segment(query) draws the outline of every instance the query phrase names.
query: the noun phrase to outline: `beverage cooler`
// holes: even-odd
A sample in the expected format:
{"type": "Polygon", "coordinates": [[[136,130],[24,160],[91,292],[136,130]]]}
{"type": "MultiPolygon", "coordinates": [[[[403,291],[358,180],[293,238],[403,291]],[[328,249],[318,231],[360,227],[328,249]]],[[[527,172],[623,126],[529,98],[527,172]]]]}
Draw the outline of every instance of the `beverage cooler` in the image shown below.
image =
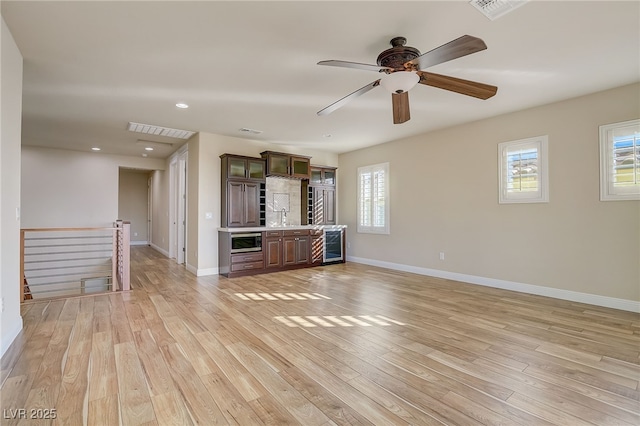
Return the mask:
{"type": "Polygon", "coordinates": [[[342,262],[344,261],[344,229],[338,229],[324,228],[324,240],[323,263],[342,262]]]}

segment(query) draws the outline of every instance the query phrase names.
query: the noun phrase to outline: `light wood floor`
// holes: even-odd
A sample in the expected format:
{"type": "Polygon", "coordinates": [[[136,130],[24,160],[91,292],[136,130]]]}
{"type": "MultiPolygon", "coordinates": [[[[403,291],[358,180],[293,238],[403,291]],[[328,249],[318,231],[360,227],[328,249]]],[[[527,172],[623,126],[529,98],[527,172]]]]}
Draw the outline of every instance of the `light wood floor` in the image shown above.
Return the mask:
{"type": "Polygon", "coordinates": [[[448,281],[350,263],[246,278],[195,277],[148,247],[135,247],[132,251],[132,283],[135,289],[129,293],[79,298],[23,305],[24,331],[2,359],[1,384],[2,425],[18,424],[16,409],[25,409],[24,417],[40,416],[55,408],[56,424],[75,425],[299,424],[304,425],[352,424],[543,425],[640,425],[640,315],[632,313],[448,281]]]}

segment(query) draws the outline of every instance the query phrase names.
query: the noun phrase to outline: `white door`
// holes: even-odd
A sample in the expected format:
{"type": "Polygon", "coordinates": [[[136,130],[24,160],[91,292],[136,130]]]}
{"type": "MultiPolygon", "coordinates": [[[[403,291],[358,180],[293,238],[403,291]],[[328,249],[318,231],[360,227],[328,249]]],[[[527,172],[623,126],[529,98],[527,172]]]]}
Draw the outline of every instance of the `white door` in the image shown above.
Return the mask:
{"type": "Polygon", "coordinates": [[[178,206],[177,219],[178,224],[177,229],[177,247],[176,260],[178,264],[185,264],[186,246],[186,199],[187,191],[186,187],[187,183],[187,152],[181,154],[178,161],[178,189],[177,194],[178,198],[177,203],[178,206]]]}

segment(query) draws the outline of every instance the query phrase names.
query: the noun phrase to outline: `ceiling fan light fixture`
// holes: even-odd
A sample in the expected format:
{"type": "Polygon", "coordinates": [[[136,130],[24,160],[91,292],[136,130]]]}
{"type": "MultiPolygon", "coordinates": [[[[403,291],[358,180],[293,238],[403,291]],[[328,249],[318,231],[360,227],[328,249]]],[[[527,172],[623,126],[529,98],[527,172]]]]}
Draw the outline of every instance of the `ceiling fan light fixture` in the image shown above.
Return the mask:
{"type": "Polygon", "coordinates": [[[382,86],[391,93],[400,93],[409,91],[412,88],[419,82],[420,78],[415,72],[409,71],[398,71],[386,75],[381,79],[380,84],[382,86]]]}

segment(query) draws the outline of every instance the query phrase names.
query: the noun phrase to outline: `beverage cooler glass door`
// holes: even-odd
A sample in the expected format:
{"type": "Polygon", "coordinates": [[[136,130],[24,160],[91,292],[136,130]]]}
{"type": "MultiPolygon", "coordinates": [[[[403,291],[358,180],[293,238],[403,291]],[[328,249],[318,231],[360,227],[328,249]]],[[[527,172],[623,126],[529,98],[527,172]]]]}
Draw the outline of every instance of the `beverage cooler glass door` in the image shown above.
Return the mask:
{"type": "Polygon", "coordinates": [[[324,263],[342,261],[343,259],[343,231],[340,229],[335,230],[333,229],[324,229],[324,246],[323,261],[324,263]]]}

